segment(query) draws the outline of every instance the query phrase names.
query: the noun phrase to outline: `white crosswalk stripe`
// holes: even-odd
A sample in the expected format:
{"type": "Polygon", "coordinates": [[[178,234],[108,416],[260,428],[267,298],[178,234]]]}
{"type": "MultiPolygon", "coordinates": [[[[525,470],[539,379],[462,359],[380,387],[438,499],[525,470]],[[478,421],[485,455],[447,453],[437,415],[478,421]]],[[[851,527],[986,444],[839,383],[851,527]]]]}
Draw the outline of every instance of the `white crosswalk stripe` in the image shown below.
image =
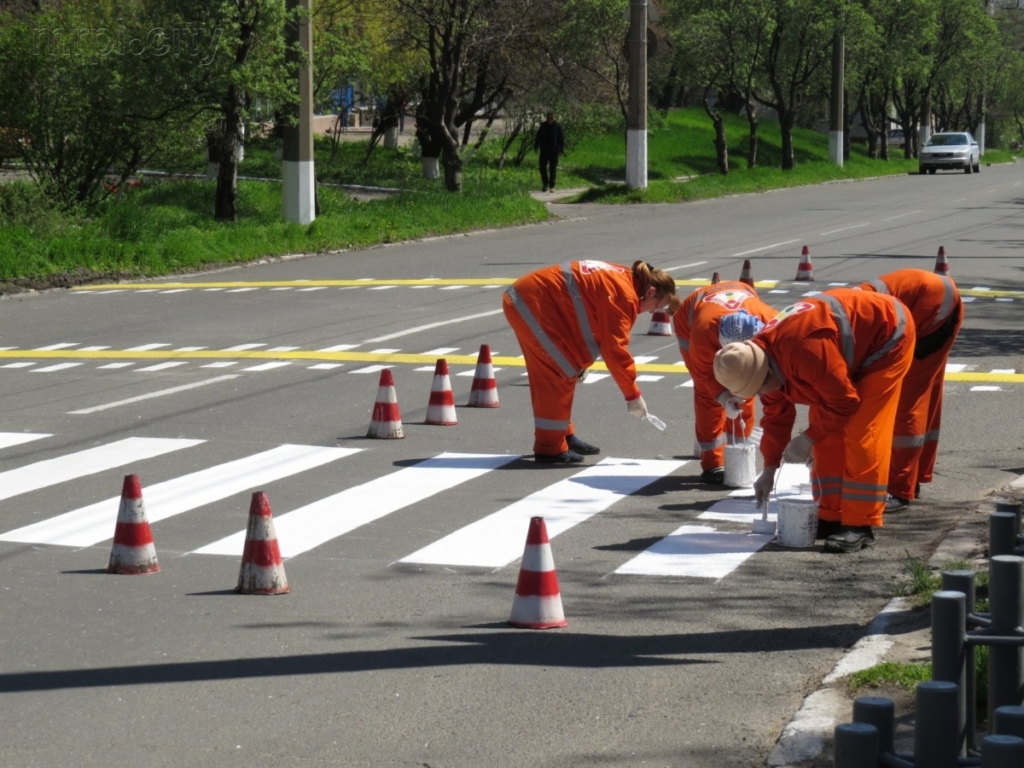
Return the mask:
{"type": "Polygon", "coordinates": [[[0,449],[15,446],[47,437],[51,437],[53,435],[38,433],[16,433],[0,432],[0,449]]]}

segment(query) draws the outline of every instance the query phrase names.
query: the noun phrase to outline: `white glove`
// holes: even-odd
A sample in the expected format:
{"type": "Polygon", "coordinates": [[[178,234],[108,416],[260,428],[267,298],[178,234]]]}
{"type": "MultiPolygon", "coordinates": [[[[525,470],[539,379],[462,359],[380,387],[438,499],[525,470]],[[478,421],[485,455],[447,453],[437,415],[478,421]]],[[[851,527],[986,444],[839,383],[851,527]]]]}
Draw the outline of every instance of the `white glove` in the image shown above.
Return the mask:
{"type": "Polygon", "coordinates": [[[765,467],[753,484],[754,492],[755,504],[757,508],[761,508],[768,503],[769,497],[774,485],[777,468],[773,467],[765,467]]]}
{"type": "Polygon", "coordinates": [[[642,395],[635,399],[627,402],[628,413],[641,419],[645,419],[649,413],[642,395]]]}
{"type": "Polygon", "coordinates": [[[726,417],[731,420],[740,416],[742,412],[742,406],[747,401],[733,395],[727,390],[723,390],[716,399],[724,408],[726,417]]]}
{"type": "Polygon", "coordinates": [[[811,458],[813,444],[803,431],[794,438],[789,443],[786,447],[783,454],[783,462],[794,464],[807,464],[811,458]]]}

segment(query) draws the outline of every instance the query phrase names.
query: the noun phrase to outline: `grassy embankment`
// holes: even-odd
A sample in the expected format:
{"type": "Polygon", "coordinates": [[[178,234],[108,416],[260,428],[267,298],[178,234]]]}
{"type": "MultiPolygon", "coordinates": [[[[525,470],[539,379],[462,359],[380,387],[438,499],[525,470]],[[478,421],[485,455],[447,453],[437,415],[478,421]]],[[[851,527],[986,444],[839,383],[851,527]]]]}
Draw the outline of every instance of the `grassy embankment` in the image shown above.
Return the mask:
{"type": "MultiPolygon", "coordinates": [[[[487,142],[466,165],[462,195],[445,193],[440,182],[420,179],[419,161],[406,149],[375,151],[364,166],[365,142],[342,143],[333,164],[326,142],[316,148],[320,183],[402,188],[403,193],[384,199],[357,200],[337,187],[320,186],[320,216],[309,227],[283,222],[279,184],[255,181],[239,181],[239,221],[229,224],[213,221],[214,183],[202,180],[155,181],[148,177],[140,187],[121,190],[90,214],[69,215],[48,209],[30,182],[8,182],[0,193],[0,283],[15,285],[55,285],[120,276],[166,275],[290,253],[362,248],[388,242],[539,221],[548,217],[545,207],[527,194],[540,186],[533,153],[520,167],[496,168],[497,142],[487,142]]],[[[716,174],[711,125],[701,110],[674,111],[651,130],[648,159],[650,188],[630,191],[617,181],[624,178],[624,141],[620,134],[590,138],[572,149],[560,167],[559,188],[588,187],[577,199],[606,202],[674,202],[852,178],[906,173],[916,169],[915,160],[870,161],[858,146],[843,169],[828,164],[827,136],[802,130],[795,133],[796,170],[781,172],[778,125],[766,122],[762,127],[758,169],[745,169],[746,121],[740,118],[727,119],[733,170],[727,177],[716,174]]],[[[269,144],[248,144],[239,175],[278,178],[282,169],[269,144]]],[[[202,172],[205,162],[197,157],[181,164],[177,171],[202,172]]],[[[986,153],[986,162],[1010,160],[1008,152],[986,153]]]]}

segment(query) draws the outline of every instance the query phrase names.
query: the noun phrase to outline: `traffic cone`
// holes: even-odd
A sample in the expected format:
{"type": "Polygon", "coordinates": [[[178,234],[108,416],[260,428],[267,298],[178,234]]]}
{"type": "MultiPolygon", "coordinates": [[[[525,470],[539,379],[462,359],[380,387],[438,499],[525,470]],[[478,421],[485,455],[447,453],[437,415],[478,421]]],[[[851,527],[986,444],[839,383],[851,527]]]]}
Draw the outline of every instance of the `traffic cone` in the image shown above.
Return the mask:
{"type": "Polygon", "coordinates": [[[715,271],[712,276],[710,283],[712,285],[716,284],[720,282],[720,277],[719,272],[715,271]]]}
{"type": "Polygon", "coordinates": [[[532,517],[530,524],[514,598],[509,624],[516,627],[540,629],[563,627],[568,623],[564,616],[557,577],[545,523],[543,517],[532,517]]]}
{"type": "Polygon", "coordinates": [[[934,270],[936,274],[944,275],[948,276],[950,273],[949,267],[944,246],[939,246],[937,257],[934,270]]]}
{"type": "Polygon", "coordinates": [[[739,281],[746,284],[751,287],[754,287],[754,281],[751,275],[751,260],[745,259],[743,265],[739,281]]]}
{"type": "Polygon", "coordinates": [[[425,423],[432,425],[454,425],[458,424],[454,403],[454,399],[446,360],[442,358],[437,360],[426,416],[425,423]]]}
{"type": "Polygon", "coordinates": [[[651,321],[647,335],[658,336],[672,336],[672,331],[671,318],[667,313],[660,311],[655,311],[652,315],[651,321]]]}
{"type": "Polygon", "coordinates": [[[468,407],[496,408],[500,407],[489,345],[482,344],[479,351],[477,363],[468,403],[468,407]]]}
{"type": "Polygon", "coordinates": [[[808,245],[802,247],[801,257],[796,276],[794,281],[813,281],[813,270],[808,245]]]}
{"type": "Polygon", "coordinates": [[[109,573],[137,575],[156,572],[160,570],[150,527],[146,516],[139,477],[135,475],[125,475],[123,483],[123,487],[115,529],[112,549],[107,569],[109,573]]]}
{"type": "Polygon", "coordinates": [[[290,592],[273,521],[269,500],[264,492],[254,492],[252,496],[242,560],[236,592],[244,594],[282,594],[290,592]]]}
{"type": "Polygon", "coordinates": [[[389,368],[384,368],[381,372],[377,397],[373,409],[371,421],[367,435],[368,438],[392,439],[404,438],[404,434],[399,406],[396,397],[392,372],[389,368]]]}

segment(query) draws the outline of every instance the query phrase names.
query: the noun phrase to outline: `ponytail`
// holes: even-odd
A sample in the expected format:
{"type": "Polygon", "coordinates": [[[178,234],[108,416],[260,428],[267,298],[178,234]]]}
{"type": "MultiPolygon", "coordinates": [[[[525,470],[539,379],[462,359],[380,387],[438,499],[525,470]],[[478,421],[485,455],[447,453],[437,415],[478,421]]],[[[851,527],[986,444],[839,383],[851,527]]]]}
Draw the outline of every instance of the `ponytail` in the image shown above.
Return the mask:
{"type": "Polygon", "coordinates": [[[681,304],[681,299],[677,296],[675,282],[673,278],[665,271],[653,268],[646,262],[642,260],[636,260],[632,266],[632,274],[638,296],[643,296],[649,287],[654,286],[657,298],[671,297],[666,311],[673,316],[681,304]]]}

